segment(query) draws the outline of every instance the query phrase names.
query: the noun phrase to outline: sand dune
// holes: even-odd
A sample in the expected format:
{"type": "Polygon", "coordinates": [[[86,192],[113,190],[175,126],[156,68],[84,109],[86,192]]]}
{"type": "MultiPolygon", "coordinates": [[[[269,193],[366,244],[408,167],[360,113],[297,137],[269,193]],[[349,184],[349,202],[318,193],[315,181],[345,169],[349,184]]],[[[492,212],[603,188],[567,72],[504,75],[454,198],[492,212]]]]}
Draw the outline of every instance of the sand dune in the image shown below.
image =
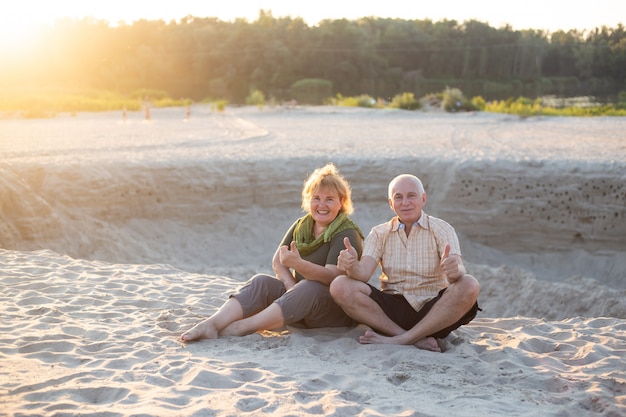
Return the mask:
{"type": "Polygon", "coordinates": [[[626,207],[626,148],[623,144],[626,119],[518,118],[485,114],[457,115],[330,108],[265,109],[239,108],[217,115],[198,105],[186,122],[180,109],[155,110],[149,123],[137,112],[123,124],[118,113],[90,114],[46,120],[0,120],[0,328],[0,415],[204,416],[275,415],[395,416],[485,415],[546,416],[620,416],[626,413],[626,207]],[[468,268],[481,281],[481,315],[446,339],[447,351],[441,355],[408,347],[361,345],[356,341],[364,329],[297,329],[181,345],[176,337],[200,318],[211,314],[236,287],[254,272],[269,271],[269,259],[285,229],[298,214],[301,182],[312,169],[328,161],[335,162],[353,185],[357,221],[365,231],[391,214],[384,200],[388,180],[399,172],[413,172],[423,178],[429,195],[427,210],[451,221],[459,233],[468,268]]]}

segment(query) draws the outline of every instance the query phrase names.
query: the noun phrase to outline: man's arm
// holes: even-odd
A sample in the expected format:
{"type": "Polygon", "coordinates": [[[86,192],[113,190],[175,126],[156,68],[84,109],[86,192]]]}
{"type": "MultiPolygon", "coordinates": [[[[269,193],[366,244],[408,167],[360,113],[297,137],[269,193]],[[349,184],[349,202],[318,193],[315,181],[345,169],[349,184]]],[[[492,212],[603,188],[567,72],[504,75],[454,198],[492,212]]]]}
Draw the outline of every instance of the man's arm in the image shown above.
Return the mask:
{"type": "Polygon", "coordinates": [[[441,269],[446,276],[450,284],[457,281],[463,276],[467,273],[466,269],[463,264],[461,256],[457,254],[450,255],[450,244],[446,244],[444,252],[442,256],[440,265],[441,269]]]}
{"type": "Polygon", "coordinates": [[[376,269],[377,263],[375,259],[369,256],[362,256],[360,260],[354,247],[352,247],[348,238],[344,238],[344,244],[347,248],[340,252],[337,266],[339,270],[343,271],[351,278],[363,282],[368,282],[376,269]]]}

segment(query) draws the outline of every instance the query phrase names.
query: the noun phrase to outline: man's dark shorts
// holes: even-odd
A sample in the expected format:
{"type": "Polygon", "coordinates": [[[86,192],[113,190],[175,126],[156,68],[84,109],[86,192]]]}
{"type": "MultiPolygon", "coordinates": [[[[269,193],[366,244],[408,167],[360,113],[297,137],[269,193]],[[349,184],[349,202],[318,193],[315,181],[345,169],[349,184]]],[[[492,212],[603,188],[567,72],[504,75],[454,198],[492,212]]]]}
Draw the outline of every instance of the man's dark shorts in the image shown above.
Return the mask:
{"type": "MultiPolygon", "coordinates": [[[[415,311],[405,298],[399,294],[387,294],[368,284],[371,289],[370,297],[378,304],[389,318],[407,331],[424,318],[430,310],[442,296],[446,289],[442,289],[436,297],[428,301],[419,311],[415,311]]],[[[442,339],[448,336],[450,332],[472,321],[480,309],[476,302],[473,307],[458,321],[452,325],[429,336],[439,339],[442,339]]]]}

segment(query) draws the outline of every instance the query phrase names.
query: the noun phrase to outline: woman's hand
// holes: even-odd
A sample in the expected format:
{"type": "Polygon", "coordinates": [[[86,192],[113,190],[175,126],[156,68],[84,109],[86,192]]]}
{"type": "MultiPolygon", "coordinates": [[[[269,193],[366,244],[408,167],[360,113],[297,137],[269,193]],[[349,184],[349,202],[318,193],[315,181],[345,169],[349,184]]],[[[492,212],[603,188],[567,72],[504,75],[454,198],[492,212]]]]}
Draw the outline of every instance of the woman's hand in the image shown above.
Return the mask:
{"type": "Polygon", "coordinates": [[[302,259],[294,241],[292,241],[290,247],[284,246],[279,247],[279,255],[280,263],[285,267],[293,269],[297,269],[296,267],[302,259]]]}
{"type": "Polygon", "coordinates": [[[296,284],[296,280],[292,274],[290,268],[286,266],[281,263],[280,254],[282,249],[288,250],[286,245],[281,247],[277,248],[272,261],[272,267],[278,279],[283,282],[284,285],[287,291],[296,284]]]}

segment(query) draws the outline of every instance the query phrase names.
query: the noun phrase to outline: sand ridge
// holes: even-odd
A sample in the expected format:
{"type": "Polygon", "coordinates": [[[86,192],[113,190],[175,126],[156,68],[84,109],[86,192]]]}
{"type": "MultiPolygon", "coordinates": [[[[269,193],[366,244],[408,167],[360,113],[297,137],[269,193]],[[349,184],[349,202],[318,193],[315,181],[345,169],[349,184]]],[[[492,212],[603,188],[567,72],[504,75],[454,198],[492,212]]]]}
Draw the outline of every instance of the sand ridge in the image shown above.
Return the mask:
{"type": "Polygon", "coordinates": [[[303,179],[313,169],[329,161],[335,162],[353,186],[356,211],[354,216],[364,230],[391,216],[385,200],[387,181],[400,172],[415,172],[425,182],[429,198],[427,212],[450,221],[464,238],[462,245],[467,261],[494,266],[510,264],[531,270],[543,279],[557,282],[577,275],[595,279],[614,288],[626,288],[626,150],[621,139],[626,124],[623,118],[547,118],[521,119],[506,115],[429,113],[322,107],[283,109],[234,108],[221,115],[199,105],[188,121],[171,109],[156,110],[152,122],[144,122],[138,114],[122,123],[116,113],[94,114],[40,121],[2,120],[6,140],[0,140],[0,150],[6,156],[0,164],[0,187],[4,203],[0,215],[0,247],[29,250],[46,248],[78,258],[99,259],[114,262],[165,262],[193,272],[203,272],[234,263],[229,249],[234,243],[233,232],[245,218],[255,221],[255,227],[246,229],[257,242],[246,247],[246,264],[263,265],[288,223],[300,214],[298,196],[303,179]],[[213,245],[211,236],[219,236],[221,245],[213,245]]]}

